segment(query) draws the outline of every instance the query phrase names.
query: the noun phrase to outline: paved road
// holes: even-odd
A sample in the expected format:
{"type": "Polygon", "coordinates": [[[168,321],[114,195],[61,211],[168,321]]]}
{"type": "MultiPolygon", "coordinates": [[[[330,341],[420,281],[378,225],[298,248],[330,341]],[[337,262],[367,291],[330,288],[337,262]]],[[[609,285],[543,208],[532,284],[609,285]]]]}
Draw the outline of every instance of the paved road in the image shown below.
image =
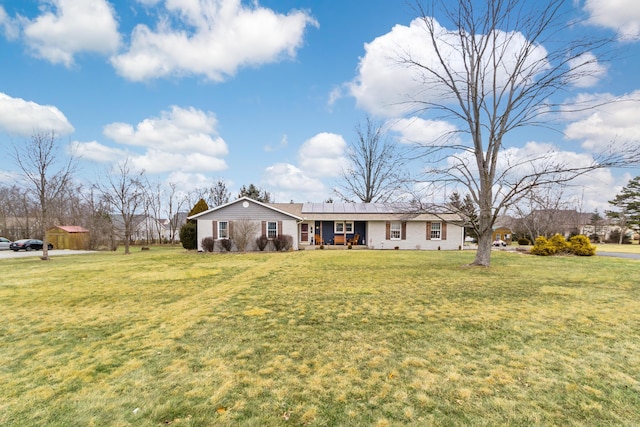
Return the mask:
{"type": "MultiPolygon", "coordinates": [[[[2,250],[0,253],[0,260],[5,259],[13,258],[42,256],[42,251],[21,251],[15,252],[11,250],[2,250]]],[[[92,253],[94,251],[74,250],[59,250],[53,249],[48,252],[50,256],[54,256],[71,255],[92,253]]]]}
{"type": "Polygon", "coordinates": [[[640,260],[640,254],[629,253],[607,252],[596,252],[596,255],[601,256],[605,256],[630,259],[636,260],[640,260]]]}

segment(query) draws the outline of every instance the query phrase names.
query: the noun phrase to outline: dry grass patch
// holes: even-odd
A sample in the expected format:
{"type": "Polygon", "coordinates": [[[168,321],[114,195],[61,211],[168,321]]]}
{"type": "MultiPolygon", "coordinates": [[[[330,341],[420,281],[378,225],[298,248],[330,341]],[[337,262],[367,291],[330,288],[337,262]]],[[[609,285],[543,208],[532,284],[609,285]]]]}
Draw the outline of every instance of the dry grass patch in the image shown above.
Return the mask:
{"type": "Polygon", "coordinates": [[[56,259],[46,263],[26,259],[2,261],[7,280],[0,288],[0,309],[7,320],[0,325],[0,395],[0,423],[11,425],[346,425],[584,425],[630,425],[640,419],[640,299],[635,277],[638,262],[600,258],[543,258],[496,252],[491,269],[460,268],[474,257],[471,252],[353,251],[305,251],[276,254],[198,254],[156,249],[126,257],[118,254],[100,254],[56,259]]]}

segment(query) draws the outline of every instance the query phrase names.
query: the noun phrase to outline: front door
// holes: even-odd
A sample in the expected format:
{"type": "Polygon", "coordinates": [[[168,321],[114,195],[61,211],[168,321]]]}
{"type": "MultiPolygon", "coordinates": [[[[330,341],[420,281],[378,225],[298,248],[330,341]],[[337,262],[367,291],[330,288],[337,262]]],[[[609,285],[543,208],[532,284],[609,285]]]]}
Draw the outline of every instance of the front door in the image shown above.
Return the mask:
{"type": "Polygon", "coordinates": [[[305,223],[301,223],[303,224],[300,224],[300,242],[304,243],[308,243],[309,241],[309,224],[305,223]]]}

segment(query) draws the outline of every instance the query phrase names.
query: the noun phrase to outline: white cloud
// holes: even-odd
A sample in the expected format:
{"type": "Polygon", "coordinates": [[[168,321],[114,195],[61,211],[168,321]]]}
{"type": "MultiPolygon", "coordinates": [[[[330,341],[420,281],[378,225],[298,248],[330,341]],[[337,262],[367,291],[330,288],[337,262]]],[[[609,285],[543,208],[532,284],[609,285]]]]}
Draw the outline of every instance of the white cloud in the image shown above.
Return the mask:
{"type": "Polygon", "coordinates": [[[589,15],[589,23],[599,26],[611,29],[617,32],[619,38],[623,40],[634,40],[640,37],[640,3],[636,0],[585,0],[584,8],[589,15]]]}
{"type": "Polygon", "coordinates": [[[399,142],[406,144],[415,144],[429,146],[451,145],[460,143],[456,127],[450,123],[443,121],[427,120],[416,117],[396,120],[390,123],[389,130],[399,134],[399,142]]]}
{"type": "Polygon", "coordinates": [[[53,131],[58,135],[62,135],[72,133],[74,129],[65,116],[57,107],[49,105],[42,105],[19,98],[13,98],[3,93],[0,93],[0,129],[8,133],[26,136],[31,136],[34,132],[43,131],[53,131]]]}
{"type": "Polygon", "coordinates": [[[330,192],[321,180],[325,178],[334,178],[340,175],[342,168],[348,164],[345,155],[347,144],[342,136],[336,134],[324,132],[320,133],[305,141],[298,151],[298,166],[287,163],[277,163],[266,168],[263,180],[270,190],[277,201],[286,202],[291,200],[298,201],[316,201],[326,199],[330,192]]]}
{"type": "MultiPolygon", "coordinates": [[[[588,168],[594,164],[594,159],[591,154],[565,150],[560,150],[555,144],[531,141],[520,147],[511,147],[501,151],[497,168],[497,176],[502,176],[505,182],[512,182],[526,175],[539,171],[547,165],[556,164],[562,164],[576,168],[588,168]]],[[[613,189],[618,185],[622,185],[621,178],[616,178],[611,169],[604,168],[593,170],[570,181],[568,186],[563,188],[563,201],[571,208],[579,209],[585,212],[593,212],[597,207],[601,213],[609,207],[608,202],[615,193],[613,189]]],[[[464,153],[454,158],[448,158],[448,165],[452,166],[459,161],[466,161],[470,168],[475,170],[475,160],[472,153],[464,153]]],[[[494,195],[505,190],[497,184],[494,189],[494,195]]],[[[462,188],[461,192],[465,194],[467,190],[462,188]]]]}
{"type": "Polygon", "coordinates": [[[274,189],[273,195],[276,201],[285,202],[292,200],[299,202],[310,201],[314,201],[326,196],[327,190],[322,181],[310,177],[300,169],[293,165],[285,163],[278,163],[266,168],[264,174],[264,181],[268,188],[274,189]]]}
{"type": "Polygon", "coordinates": [[[10,40],[16,39],[19,35],[19,26],[16,20],[10,18],[7,14],[4,8],[0,4],[0,26],[4,31],[5,37],[10,40]]]}
{"type": "MultiPolygon", "coordinates": [[[[216,179],[210,177],[202,173],[189,173],[181,171],[172,171],[167,177],[165,181],[166,184],[172,183],[176,184],[176,188],[181,192],[187,189],[204,188],[211,187],[216,184],[216,179]]],[[[193,206],[184,206],[183,208],[188,210],[193,206]]]]}
{"type": "Polygon", "coordinates": [[[609,94],[584,95],[577,101],[594,106],[584,111],[579,115],[565,115],[569,119],[575,120],[566,127],[565,132],[566,139],[582,141],[582,148],[589,150],[601,151],[610,147],[612,143],[624,143],[635,142],[640,146],[640,123],[638,119],[640,115],[640,89],[630,94],[617,98],[609,94]]]}
{"type": "MultiPolygon", "coordinates": [[[[304,31],[307,25],[317,25],[316,21],[304,11],[293,11],[286,15],[276,13],[269,9],[257,6],[257,2],[251,7],[243,6],[240,0],[164,0],[166,13],[153,30],[142,24],[137,25],[131,34],[131,43],[127,52],[113,57],[111,61],[118,73],[130,80],[138,81],[174,75],[202,75],[213,81],[222,81],[229,76],[233,76],[239,67],[254,66],[277,61],[284,57],[294,57],[298,48],[302,45],[304,31]]],[[[149,6],[155,2],[143,1],[149,6]]]]}
{"type": "Polygon", "coordinates": [[[607,74],[607,67],[599,63],[596,56],[591,53],[586,53],[571,60],[569,63],[574,78],[572,82],[575,87],[585,88],[594,86],[607,74]]]}
{"type": "Polygon", "coordinates": [[[298,160],[300,167],[306,175],[313,177],[336,177],[340,175],[343,168],[348,164],[345,155],[347,144],[341,135],[324,132],[316,135],[303,143],[298,153],[298,160]]]}
{"type": "Polygon", "coordinates": [[[109,147],[96,141],[84,142],[74,141],[71,145],[77,156],[81,159],[107,163],[114,163],[128,157],[129,153],[125,150],[109,147]]]}
{"type": "Polygon", "coordinates": [[[182,108],[173,105],[170,111],[165,111],[161,113],[160,117],[148,118],[139,123],[135,127],[126,123],[113,123],[104,127],[104,135],[122,145],[129,147],[134,153],[130,156],[135,167],[151,173],[159,173],[178,170],[187,172],[219,171],[227,168],[226,162],[221,158],[228,154],[228,148],[226,142],[216,134],[217,121],[213,113],[207,113],[194,108],[182,108]],[[144,154],[135,154],[135,149],[139,147],[144,150],[144,154]]]}
{"type": "MultiPolygon", "coordinates": [[[[410,26],[397,25],[388,33],[365,45],[365,56],[361,58],[357,75],[350,85],[350,92],[356,99],[357,105],[373,114],[385,117],[402,116],[417,108],[413,101],[444,103],[451,97],[451,92],[427,75],[420,75],[417,67],[409,67],[401,63],[408,58],[436,70],[441,70],[442,66],[438,60],[435,51],[426,34],[425,24],[420,17],[411,22],[410,26]]],[[[496,76],[498,88],[507,83],[507,78],[516,65],[514,59],[527,42],[522,34],[497,31],[495,42],[501,45],[503,59],[499,70],[504,72],[496,76]]],[[[458,31],[448,31],[433,19],[433,25],[438,36],[438,47],[443,57],[448,59],[450,68],[454,74],[466,75],[458,31]]],[[[542,46],[537,46],[528,55],[527,63],[522,68],[528,71],[530,77],[543,70],[547,65],[545,60],[547,52],[542,46]]]]}
{"type": "Polygon", "coordinates": [[[117,122],[105,126],[103,134],[121,144],[151,148],[162,151],[177,153],[192,151],[215,156],[222,156],[228,154],[228,149],[224,140],[215,134],[217,122],[214,114],[205,112],[191,107],[186,109],[176,106],[172,106],[170,111],[163,111],[159,117],[149,118],[137,124],[135,128],[131,124],[117,122]]]}
{"type": "Polygon", "coordinates": [[[118,25],[113,8],[106,0],[47,0],[43,5],[44,12],[32,21],[23,17],[24,31],[26,42],[36,55],[56,64],[61,63],[68,67],[74,64],[74,55],[84,52],[93,52],[103,54],[110,54],[116,51],[120,43],[120,36],[117,29],[118,25]]]}

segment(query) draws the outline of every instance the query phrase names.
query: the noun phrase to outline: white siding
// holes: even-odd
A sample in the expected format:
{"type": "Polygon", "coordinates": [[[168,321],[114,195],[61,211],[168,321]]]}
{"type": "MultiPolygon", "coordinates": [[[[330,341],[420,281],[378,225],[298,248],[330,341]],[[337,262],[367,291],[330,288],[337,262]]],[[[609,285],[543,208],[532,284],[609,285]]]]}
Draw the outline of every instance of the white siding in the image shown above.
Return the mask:
{"type": "Polygon", "coordinates": [[[397,246],[399,249],[426,250],[437,250],[439,246],[441,250],[458,250],[462,248],[464,231],[463,227],[450,223],[446,224],[446,240],[427,240],[426,231],[426,222],[420,221],[406,223],[406,240],[386,240],[386,221],[370,221],[368,224],[368,232],[367,245],[372,248],[377,249],[393,249],[397,246]]]}
{"type": "MultiPolygon", "coordinates": [[[[197,238],[198,250],[202,252],[202,239],[213,236],[213,220],[202,219],[198,219],[197,226],[197,238]]],[[[290,235],[293,240],[293,249],[298,250],[297,221],[290,219],[288,220],[282,220],[282,230],[277,231],[280,234],[290,235]]],[[[255,239],[259,237],[262,233],[262,221],[256,221],[257,225],[257,231],[255,235],[251,240],[251,244],[246,250],[255,250],[255,239]]],[[[219,219],[222,221],[232,221],[234,220],[219,219]]],[[[269,221],[281,221],[278,219],[273,219],[269,221]]]]}

